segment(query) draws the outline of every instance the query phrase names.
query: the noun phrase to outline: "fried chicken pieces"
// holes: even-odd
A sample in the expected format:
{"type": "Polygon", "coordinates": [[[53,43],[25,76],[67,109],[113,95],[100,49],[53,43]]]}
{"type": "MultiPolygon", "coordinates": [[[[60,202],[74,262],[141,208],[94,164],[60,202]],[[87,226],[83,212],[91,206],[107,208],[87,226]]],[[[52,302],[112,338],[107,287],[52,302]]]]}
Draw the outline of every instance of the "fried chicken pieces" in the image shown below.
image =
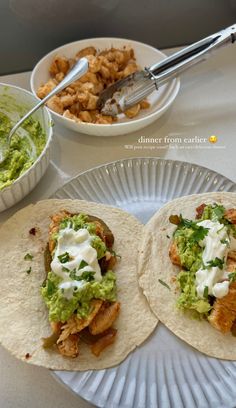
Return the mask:
{"type": "MultiPolygon", "coordinates": [[[[104,301],[100,299],[92,299],[90,306],[91,310],[89,314],[85,319],[79,319],[75,313],[64,323],[60,322],[51,322],[51,326],[53,333],[50,337],[44,339],[44,347],[49,348],[55,343],[60,354],[64,356],[74,358],[79,355],[79,343],[83,342],[89,345],[92,352],[97,358],[105,348],[114,343],[118,331],[111,326],[118,317],[120,310],[120,303],[104,301]]],[[[96,233],[103,241],[111,252],[107,251],[105,256],[99,260],[102,274],[110,268],[114,266],[116,262],[116,257],[113,253],[112,246],[114,242],[114,238],[112,233],[104,222],[98,218],[93,216],[88,216],[88,222],[92,222],[96,227],[96,233]]],[[[53,235],[59,231],[60,223],[63,219],[75,215],[64,210],[59,213],[55,214],[51,217],[51,222],[49,228],[49,241],[47,249],[51,255],[55,247],[55,242],[53,235]]],[[[47,266],[45,263],[46,272],[49,270],[48,266],[49,260],[47,255],[46,257],[47,266]]]]}
{"type": "Polygon", "coordinates": [[[92,300],[92,311],[86,319],[79,319],[74,313],[66,323],[61,326],[60,333],[57,343],[58,350],[62,355],[73,358],[79,356],[79,341],[83,341],[90,345],[93,354],[98,357],[105,347],[113,343],[114,343],[117,330],[111,327],[119,314],[120,306],[119,302],[110,303],[99,300],[92,300]],[[84,337],[87,332],[87,341],[84,341],[84,337]]]}
{"type": "MultiPolygon", "coordinates": [[[[50,99],[47,103],[48,107],[57,113],[78,123],[84,122],[86,123],[107,124],[111,124],[116,121],[116,118],[102,114],[97,107],[97,103],[100,93],[110,85],[119,80],[137,71],[139,68],[136,62],[133,48],[124,47],[123,49],[112,48],[100,52],[91,46],[79,51],[74,58],[67,58],[63,56],[56,56],[52,62],[49,71],[51,77],[48,82],[39,87],[37,93],[38,97],[42,99],[60,83],[77,60],[83,57],[87,57],[89,64],[89,70],[83,77],[71,84],[58,94],[50,99]]],[[[124,112],[128,118],[132,118],[139,114],[140,109],[146,109],[150,106],[148,102],[144,100],[124,112]]]]}

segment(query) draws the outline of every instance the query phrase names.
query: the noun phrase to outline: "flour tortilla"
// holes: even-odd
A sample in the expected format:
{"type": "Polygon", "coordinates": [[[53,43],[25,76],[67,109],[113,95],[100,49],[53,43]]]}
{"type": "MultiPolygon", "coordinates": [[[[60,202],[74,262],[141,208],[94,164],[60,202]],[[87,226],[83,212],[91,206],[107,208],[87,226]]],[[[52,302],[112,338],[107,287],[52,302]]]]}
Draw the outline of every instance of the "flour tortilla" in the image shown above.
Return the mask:
{"type": "Polygon", "coordinates": [[[0,236],[1,279],[0,314],[0,343],[16,357],[27,362],[56,370],[75,370],[102,369],[119,364],[127,355],[144,341],[154,330],[158,321],[152,312],[138,285],[138,281],[136,264],[138,247],[144,228],[133,216],[118,209],[103,205],[79,200],[45,200],[29,206],[18,212],[1,227],[0,236]],[[122,257],[114,269],[117,277],[118,299],[121,303],[121,312],[114,325],[118,330],[116,342],[103,351],[99,357],[92,355],[89,347],[81,343],[79,357],[74,359],[61,356],[57,351],[52,349],[46,350],[42,348],[42,338],[51,335],[51,330],[48,319],[48,311],[40,293],[40,288],[45,277],[44,262],[44,251],[48,238],[49,216],[63,209],[76,213],[82,212],[99,217],[108,225],[115,237],[114,249],[122,257]],[[33,254],[33,261],[23,260],[26,253],[33,254]],[[32,235],[28,232],[32,227],[36,227],[36,236],[32,235]],[[32,270],[30,274],[25,273],[31,265],[32,270]]]}
{"type": "Polygon", "coordinates": [[[140,247],[139,266],[139,283],[155,315],[177,336],[198,350],[210,356],[223,359],[232,360],[236,360],[236,338],[231,333],[224,335],[211,326],[207,321],[200,321],[192,319],[176,308],[176,302],[180,292],[176,289],[176,285],[173,281],[173,277],[180,271],[179,267],[173,265],[170,260],[168,254],[173,232],[177,227],[169,222],[169,216],[172,214],[182,214],[183,218],[194,219],[196,207],[203,203],[221,203],[227,208],[236,208],[236,194],[224,192],[221,193],[208,193],[183,197],[174,200],[166,205],[157,212],[148,223],[145,228],[145,233],[140,247]],[[170,286],[171,290],[161,284],[159,279],[166,283],[170,286]]]}

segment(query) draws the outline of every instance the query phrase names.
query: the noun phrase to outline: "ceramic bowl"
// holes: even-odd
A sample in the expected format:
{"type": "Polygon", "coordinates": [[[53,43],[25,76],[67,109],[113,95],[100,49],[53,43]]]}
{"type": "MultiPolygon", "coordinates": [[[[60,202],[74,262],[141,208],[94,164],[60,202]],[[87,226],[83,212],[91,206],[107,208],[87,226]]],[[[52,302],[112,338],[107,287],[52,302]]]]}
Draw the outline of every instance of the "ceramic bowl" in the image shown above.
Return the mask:
{"type": "MultiPolygon", "coordinates": [[[[40,155],[29,169],[26,171],[11,184],[0,191],[0,212],[12,206],[18,202],[30,192],[36,185],[44,174],[48,166],[50,157],[50,148],[52,141],[52,119],[50,113],[47,108],[44,107],[34,113],[33,118],[39,121],[46,136],[46,143],[44,148],[40,155]]],[[[30,109],[37,104],[38,100],[33,94],[21,88],[7,84],[0,83],[0,101],[5,103],[6,108],[2,107],[0,109],[3,113],[5,112],[14,121],[16,121],[30,109]]]]}
{"type": "MultiPolygon", "coordinates": [[[[152,93],[148,99],[151,105],[149,109],[144,109],[133,119],[128,119],[124,114],[120,114],[116,123],[110,124],[102,124],[78,123],[59,114],[52,111],[51,113],[56,122],[74,131],[95,136],[114,136],[126,134],[136,131],[145,127],[155,121],[164,114],[174,101],[178,93],[180,85],[179,79],[174,79],[167,83],[161,86],[159,90],[152,93]]],[[[126,39],[116,38],[91,38],[70,43],[62,46],[52,51],[41,59],[37,64],[34,69],[31,76],[31,88],[35,96],[39,87],[50,79],[49,68],[51,63],[56,55],[60,55],[71,58],[80,50],[89,46],[93,46],[101,51],[112,47],[121,48],[125,46],[132,47],[134,51],[138,65],[141,67],[149,66],[164,59],[167,56],[162,52],[146,44],[139,42],[126,39]]]]}

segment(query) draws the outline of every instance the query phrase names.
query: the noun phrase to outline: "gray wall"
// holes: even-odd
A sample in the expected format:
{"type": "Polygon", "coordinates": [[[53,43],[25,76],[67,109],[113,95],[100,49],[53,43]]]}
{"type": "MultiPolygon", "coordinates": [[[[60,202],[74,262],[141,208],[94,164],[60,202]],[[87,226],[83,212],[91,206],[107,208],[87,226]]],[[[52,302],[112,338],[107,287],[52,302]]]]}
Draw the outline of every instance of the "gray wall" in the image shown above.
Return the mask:
{"type": "Polygon", "coordinates": [[[159,48],[181,45],[195,41],[213,32],[223,28],[236,22],[236,0],[89,0],[0,0],[0,74],[11,73],[30,70],[41,57],[54,48],[65,43],[84,38],[100,36],[115,36],[133,39],[145,42],[159,48]]]}

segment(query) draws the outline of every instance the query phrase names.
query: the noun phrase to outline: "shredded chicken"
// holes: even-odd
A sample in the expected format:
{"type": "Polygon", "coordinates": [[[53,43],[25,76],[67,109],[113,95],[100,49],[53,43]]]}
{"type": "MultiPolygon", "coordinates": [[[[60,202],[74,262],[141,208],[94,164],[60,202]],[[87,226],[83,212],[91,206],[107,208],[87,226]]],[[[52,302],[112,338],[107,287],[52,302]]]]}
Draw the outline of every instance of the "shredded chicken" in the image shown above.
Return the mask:
{"type": "Polygon", "coordinates": [[[93,354],[97,357],[98,357],[103,350],[107,347],[115,342],[115,338],[117,333],[117,330],[113,328],[110,328],[105,335],[98,340],[97,341],[97,342],[91,345],[91,350],[93,354]]]}
{"type": "Polygon", "coordinates": [[[90,329],[91,334],[96,335],[102,333],[106,330],[111,327],[113,323],[116,319],[119,313],[120,309],[120,302],[116,302],[111,304],[107,307],[101,308],[92,321],[89,326],[89,331],[90,329]]]}
{"type": "Polygon", "coordinates": [[[61,341],[57,344],[58,349],[60,353],[61,354],[67,357],[75,358],[76,357],[79,355],[79,347],[78,345],[79,339],[78,335],[74,334],[70,334],[65,340],[61,341]]]}

